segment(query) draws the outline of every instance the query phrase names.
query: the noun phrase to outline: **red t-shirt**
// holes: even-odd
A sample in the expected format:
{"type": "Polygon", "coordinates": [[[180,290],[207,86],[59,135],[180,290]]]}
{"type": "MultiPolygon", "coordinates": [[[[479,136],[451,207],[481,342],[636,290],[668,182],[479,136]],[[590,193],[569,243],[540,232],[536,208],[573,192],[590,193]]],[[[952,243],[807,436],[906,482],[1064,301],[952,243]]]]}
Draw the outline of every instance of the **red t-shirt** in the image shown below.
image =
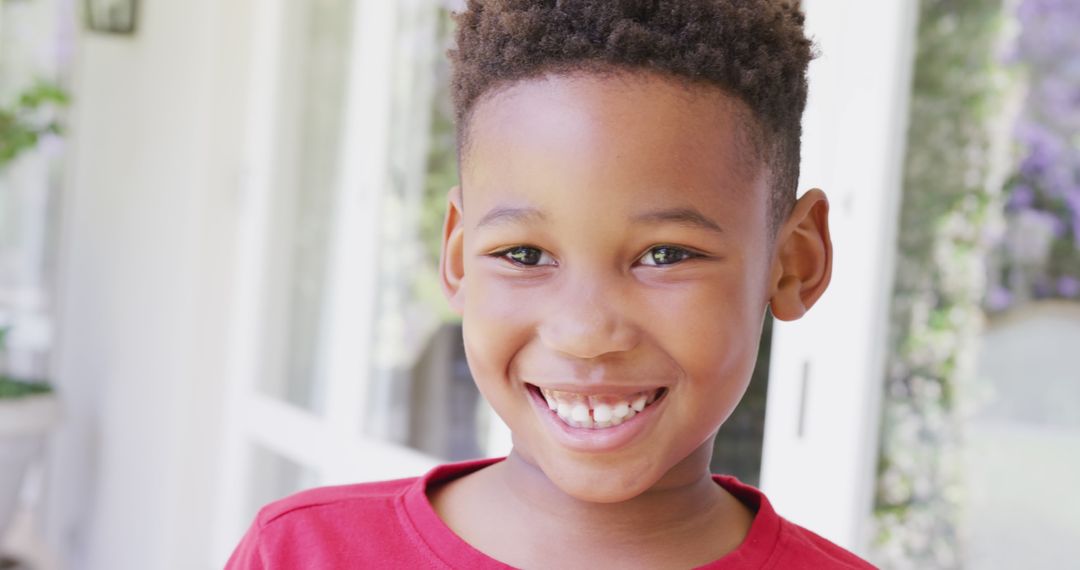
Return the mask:
{"type": "MultiPolygon", "coordinates": [[[[479,552],[452,532],[437,515],[425,494],[430,486],[457,478],[500,460],[487,459],[439,466],[423,477],[382,482],[318,488],[301,492],[264,506],[225,566],[227,570],[374,568],[435,568],[500,569],[511,568],[479,552]]],[[[868,563],[823,538],[778,516],[762,492],[729,476],[714,476],[714,480],[756,513],[747,536],[737,549],[701,568],[716,569],[753,568],[799,569],[872,568],[868,563]]]]}

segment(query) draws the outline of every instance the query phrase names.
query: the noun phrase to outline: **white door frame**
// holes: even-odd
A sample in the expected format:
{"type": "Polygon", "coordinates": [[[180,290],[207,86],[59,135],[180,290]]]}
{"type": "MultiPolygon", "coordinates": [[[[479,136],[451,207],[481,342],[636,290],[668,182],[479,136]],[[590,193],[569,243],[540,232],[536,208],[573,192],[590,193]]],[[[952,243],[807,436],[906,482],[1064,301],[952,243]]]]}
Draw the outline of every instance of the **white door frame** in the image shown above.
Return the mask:
{"type": "Polygon", "coordinates": [[[318,473],[318,484],[335,484],[417,475],[438,463],[436,459],[407,448],[362,435],[361,429],[371,358],[372,332],[377,276],[370,268],[364,249],[379,241],[380,192],[387,186],[387,147],[392,76],[392,54],[397,11],[396,3],[377,0],[359,0],[354,10],[343,132],[340,180],[330,252],[330,272],[324,311],[322,356],[326,407],[321,416],[257,391],[264,310],[267,306],[266,281],[270,276],[266,262],[273,251],[272,204],[276,131],[282,103],[276,92],[281,84],[282,38],[290,21],[287,10],[298,9],[286,0],[268,0],[252,11],[254,25],[246,165],[239,214],[241,228],[235,268],[237,275],[226,408],[218,501],[220,509],[214,556],[223,563],[253,517],[245,500],[252,476],[250,446],[253,442],[318,473]]]}

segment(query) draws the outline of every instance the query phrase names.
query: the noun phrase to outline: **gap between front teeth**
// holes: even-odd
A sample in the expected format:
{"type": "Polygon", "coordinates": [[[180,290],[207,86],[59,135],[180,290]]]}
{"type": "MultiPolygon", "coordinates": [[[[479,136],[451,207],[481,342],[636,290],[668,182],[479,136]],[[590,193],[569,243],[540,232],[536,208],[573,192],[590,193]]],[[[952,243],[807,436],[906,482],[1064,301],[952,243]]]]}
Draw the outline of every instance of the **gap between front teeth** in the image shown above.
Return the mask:
{"type": "Polygon", "coordinates": [[[586,396],[579,394],[549,390],[544,388],[539,388],[540,392],[551,410],[567,425],[580,428],[601,429],[616,426],[631,418],[656,400],[660,390],[635,394],[628,397],[618,396],[586,396]]]}

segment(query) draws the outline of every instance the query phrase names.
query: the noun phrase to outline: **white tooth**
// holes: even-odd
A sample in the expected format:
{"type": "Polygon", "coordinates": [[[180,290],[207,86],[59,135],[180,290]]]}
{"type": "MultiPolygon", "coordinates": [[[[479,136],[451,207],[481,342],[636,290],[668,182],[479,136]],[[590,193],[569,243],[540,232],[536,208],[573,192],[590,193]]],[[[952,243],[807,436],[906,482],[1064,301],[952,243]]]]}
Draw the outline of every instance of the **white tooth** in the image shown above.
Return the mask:
{"type": "Polygon", "coordinates": [[[587,406],[581,402],[573,406],[570,412],[570,416],[573,421],[583,423],[590,421],[589,410],[587,406]]]}
{"type": "Polygon", "coordinates": [[[610,421],[613,415],[612,408],[606,404],[597,404],[593,410],[593,419],[597,422],[606,423],[610,421]]]}
{"type": "Polygon", "coordinates": [[[572,408],[568,403],[560,401],[561,402],[557,402],[557,414],[565,420],[569,420],[571,417],[572,408]]]}
{"type": "Polygon", "coordinates": [[[548,405],[551,410],[557,410],[558,405],[554,398],[547,392],[542,390],[542,393],[548,405]]]}
{"type": "Polygon", "coordinates": [[[624,418],[628,416],[631,410],[629,405],[626,401],[621,401],[614,405],[612,409],[612,413],[613,417],[618,418],[624,418]]]}
{"type": "Polygon", "coordinates": [[[642,395],[635,399],[631,405],[634,410],[638,412],[642,411],[646,405],[647,399],[646,395],[642,395]]]}
{"type": "Polygon", "coordinates": [[[594,423],[594,428],[606,428],[611,426],[611,422],[607,421],[598,421],[594,423]]]}
{"type": "Polygon", "coordinates": [[[615,416],[617,417],[613,417],[610,423],[612,426],[616,426],[621,424],[624,420],[623,418],[619,417],[615,416]]]}
{"type": "Polygon", "coordinates": [[[627,421],[637,415],[636,411],[632,409],[630,409],[629,413],[623,421],[627,421]]]}

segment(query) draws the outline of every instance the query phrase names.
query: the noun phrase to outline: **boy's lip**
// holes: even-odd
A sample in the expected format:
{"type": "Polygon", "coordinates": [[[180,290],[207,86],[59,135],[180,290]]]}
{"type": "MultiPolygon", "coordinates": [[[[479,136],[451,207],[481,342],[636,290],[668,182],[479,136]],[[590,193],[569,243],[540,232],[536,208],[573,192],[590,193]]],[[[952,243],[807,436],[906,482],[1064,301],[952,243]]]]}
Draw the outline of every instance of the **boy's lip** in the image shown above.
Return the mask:
{"type": "Polygon", "coordinates": [[[626,385],[599,383],[551,383],[531,381],[525,383],[547,390],[579,394],[583,396],[596,395],[628,396],[644,392],[654,393],[667,386],[657,385],[626,385]]]}
{"type": "MultiPolygon", "coordinates": [[[[614,452],[630,444],[642,434],[655,425],[658,415],[668,398],[664,397],[651,404],[628,420],[616,426],[601,429],[579,428],[565,424],[550,408],[547,403],[537,391],[530,388],[530,383],[522,383],[524,391],[540,421],[560,444],[574,451],[592,453],[614,452]]],[[[650,388],[591,385],[583,386],[579,384],[571,386],[563,385],[562,389],[556,388],[557,384],[544,384],[544,388],[588,394],[632,394],[650,390],[650,388]]]]}

